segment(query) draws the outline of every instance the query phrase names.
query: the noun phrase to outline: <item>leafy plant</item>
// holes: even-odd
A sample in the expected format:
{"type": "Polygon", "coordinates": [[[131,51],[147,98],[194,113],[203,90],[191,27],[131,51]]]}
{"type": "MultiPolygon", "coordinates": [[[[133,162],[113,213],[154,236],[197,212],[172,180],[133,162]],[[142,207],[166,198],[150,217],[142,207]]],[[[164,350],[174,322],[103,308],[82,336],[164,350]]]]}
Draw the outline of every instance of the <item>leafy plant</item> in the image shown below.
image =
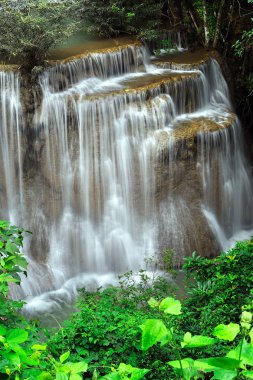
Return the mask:
{"type": "MultiPolygon", "coordinates": [[[[246,51],[252,49],[253,45],[253,29],[252,27],[249,29],[244,31],[240,39],[235,42],[233,46],[236,56],[237,54],[240,58],[244,53],[246,51]]],[[[253,4],[253,0],[248,0],[248,2],[249,4],[253,4]]],[[[251,18],[251,23],[253,22],[253,18],[251,18]]]]}
{"type": "Polygon", "coordinates": [[[91,375],[94,369],[99,370],[102,375],[106,375],[110,368],[112,363],[119,365],[123,361],[134,367],[143,368],[149,368],[151,371],[146,375],[148,379],[156,379],[158,376],[163,377],[163,367],[164,363],[163,358],[167,357],[168,353],[167,351],[158,354],[157,350],[154,348],[151,353],[141,353],[140,348],[140,334],[138,326],[148,315],[151,319],[157,317],[159,313],[149,308],[146,301],[153,294],[158,297],[163,297],[169,292],[173,292],[173,288],[170,281],[165,278],[159,277],[157,273],[157,264],[151,257],[147,264],[153,267],[153,273],[142,270],[137,274],[129,272],[119,278],[120,287],[110,287],[104,290],[90,293],[82,289],[77,305],[78,311],[70,320],[65,322],[65,327],[49,340],[48,344],[52,355],[57,356],[59,352],[64,351],[69,348],[71,352],[71,358],[73,361],[85,358],[89,361],[88,375],[91,375]]]}
{"type": "Polygon", "coordinates": [[[240,310],[244,303],[250,303],[252,299],[253,280],[252,273],[253,245],[253,240],[247,240],[249,241],[239,242],[231,249],[226,253],[222,253],[214,259],[202,258],[193,253],[192,257],[186,258],[183,268],[188,279],[188,284],[189,288],[188,292],[189,296],[184,300],[183,305],[184,313],[181,319],[181,325],[182,329],[188,329],[190,325],[196,335],[201,330],[209,334],[218,323],[224,323],[226,324],[239,318],[240,310]]]}
{"type": "MultiPolygon", "coordinates": [[[[20,274],[26,272],[27,262],[24,255],[19,252],[23,245],[23,229],[12,225],[6,221],[0,221],[0,298],[1,304],[0,313],[0,319],[2,323],[0,325],[0,375],[1,379],[18,380],[54,380],[82,380],[84,374],[88,369],[87,353],[79,360],[69,361],[70,351],[66,349],[54,356],[51,353],[46,342],[41,343],[42,335],[38,328],[32,323],[24,320],[17,314],[23,302],[14,302],[8,298],[9,288],[10,283],[20,284],[21,279],[20,274]]],[[[121,363],[118,367],[110,366],[108,372],[112,371],[103,379],[114,380],[123,380],[127,379],[138,380],[143,378],[150,370],[142,369],[121,363]]],[[[93,380],[98,379],[102,379],[96,369],[100,365],[96,365],[91,371],[93,380]]],[[[80,341],[80,345],[77,349],[79,353],[83,351],[83,345],[80,341]]],[[[96,341],[96,337],[91,336],[87,339],[91,342],[96,341]]],[[[104,344],[108,347],[109,343],[104,344]]],[[[111,332],[115,329],[110,329],[111,332]]]]}
{"type": "Polygon", "coordinates": [[[19,252],[23,245],[23,233],[28,232],[19,227],[13,226],[8,221],[0,221],[0,318],[3,324],[9,324],[13,322],[14,318],[18,318],[17,310],[21,308],[24,302],[14,301],[9,299],[9,284],[11,283],[20,284],[21,279],[20,275],[22,274],[26,275],[27,263],[25,256],[19,252]]]}
{"type": "MultiPolygon", "coordinates": [[[[80,310],[70,320],[65,323],[65,327],[55,334],[50,330],[42,337],[41,332],[32,322],[24,321],[17,315],[22,302],[17,304],[8,299],[9,283],[20,284],[21,273],[25,274],[27,263],[24,255],[19,253],[23,243],[23,229],[11,225],[5,221],[0,221],[0,297],[1,301],[0,348],[0,378],[12,380],[80,380],[85,378],[95,380],[108,380],[181,378],[185,380],[209,378],[223,380],[229,380],[243,378],[253,378],[253,341],[251,287],[251,262],[253,250],[253,240],[238,243],[227,254],[223,253],[215,259],[204,259],[194,255],[186,260],[185,269],[188,273],[195,276],[197,281],[191,288],[191,296],[182,303],[171,296],[158,301],[153,296],[148,303],[144,301],[153,290],[155,297],[162,298],[171,288],[167,280],[158,276],[156,271],[161,265],[151,258],[148,263],[154,270],[151,276],[144,270],[140,270],[138,279],[130,272],[120,278],[120,287],[114,287],[92,293],[81,292],[78,306],[80,310]],[[247,300],[247,305],[243,306],[243,299],[247,300]],[[240,317],[240,323],[232,322],[240,317]]],[[[164,269],[171,273],[171,258],[174,253],[166,249],[163,254],[164,269]]]]}
{"type": "Polygon", "coordinates": [[[143,369],[135,368],[128,364],[128,365],[121,363],[120,364],[117,369],[113,368],[112,369],[112,373],[104,376],[100,379],[111,380],[125,380],[129,379],[134,380],[138,380],[144,378],[145,376],[149,371],[148,369],[143,369]]]}
{"type": "MultiPolygon", "coordinates": [[[[160,319],[148,319],[140,327],[142,331],[142,350],[146,351],[159,342],[161,347],[167,345],[177,354],[179,359],[167,362],[169,366],[173,367],[175,374],[184,380],[199,379],[204,379],[204,373],[212,373],[211,379],[226,380],[230,380],[238,378],[242,375],[248,378],[253,378],[253,340],[252,313],[243,309],[240,320],[240,324],[230,323],[228,325],[220,324],[213,329],[212,334],[215,338],[201,335],[193,335],[188,331],[183,336],[177,330],[178,326],[176,317],[181,314],[181,303],[171,297],[167,297],[161,301],[157,301],[153,298],[149,300],[149,305],[153,308],[157,308],[162,312],[169,316],[166,324],[160,319]],[[235,348],[229,350],[224,356],[216,357],[198,358],[194,360],[190,357],[184,357],[183,352],[216,344],[217,340],[233,342],[238,335],[240,338],[239,342],[235,348]]],[[[251,309],[251,305],[243,307],[245,309],[251,309]]]]}

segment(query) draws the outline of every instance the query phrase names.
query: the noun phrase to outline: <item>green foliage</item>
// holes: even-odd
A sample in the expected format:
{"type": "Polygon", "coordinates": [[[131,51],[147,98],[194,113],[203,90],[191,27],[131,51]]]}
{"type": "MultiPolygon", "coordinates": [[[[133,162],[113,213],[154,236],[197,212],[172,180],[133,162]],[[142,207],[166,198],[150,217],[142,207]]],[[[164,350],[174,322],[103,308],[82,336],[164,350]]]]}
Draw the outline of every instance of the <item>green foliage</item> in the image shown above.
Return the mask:
{"type": "Polygon", "coordinates": [[[189,297],[184,302],[184,309],[183,307],[184,316],[181,321],[183,329],[187,329],[192,326],[195,334],[202,330],[209,334],[216,325],[222,323],[227,324],[239,318],[240,310],[244,303],[248,303],[252,300],[251,290],[253,287],[252,266],[253,252],[253,241],[238,242],[235,246],[226,253],[222,253],[217,257],[213,259],[204,258],[194,255],[185,259],[184,269],[189,280],[189,297]]]}
{"type": "MultiPolygon", "coordinates": [[[[170,349],[176,352],[178,356],[178,360],[169,361],[167,364],[173,368],[176,375],[185,380],[198,379],[203,379],[206,373],[211,373],[211,379],[225,380],[229,380],[241,378],[241,376],[245,376],[249,378],[253,375],[253,344],[252,340],[253,336],[252,321],[252,313],[248,311],[243,311],[240,320],[240,324],[231,323],[228,325],[221,325],[216,326],[212,333],[216,338],[227,341],[233,341],[238,336],[241,338],[234,349],[229,349],[224,356],[218,357],[197,358],[197,360],[188,357],[183,358],[185,350],[200,348],[216,344],[217,340],[208,336],[196,335],[192,336],[190,332],[185,333],[182,340],[180,331],[177,331],[179,325],[173,309],[169,310],[165,309],[166,314],[170,316],[167,320],[167,326],[159,319],[148,320],[140,327],[142,331],[142,348],[144,352],[160,341],[161,346],[168,345],[170,349]]],[[[152,306],[160,310],[164,309],[161,306],[165,300],[155,302],[154,298],[150,303],[152,306]]],[[[244,307],[251,310],[251,305],[244,307]]],[[[174,304],[180,301],[174,300],[174,304]]]]}
{"type": "Polygon", "coordinates": [[[230,323],[228,325],[220,324],[214,328],[213,335],[217,337],[218,339],[223,340],[233,341],[239,332],[240,330],[238,324],[230,323]]]}
{"type": "Polygon", "coordinates": [[[44,60],[50,48],[72,34],[77,29],[78,23],[72,19],[76,16],[76,1],[64,1],[53,3],[49,0],[40,0],[36,1],[28,0],[19,0],[18,4],[10,0],[1,0],[0,23],[0,49],[2,54],[9,58],[17,57],[29,72],[35,66],[41,64],[44,60]]]}
{"type": "Polygon", "coordinates": [[[64,363],[70,354],[67,353],[61,356],[59,362],[49,355],[45,344],[35,343],[38,338],[38,330],[33,328],[33,324],[24,321],[18,316],[18,312],[23,303],[12,301],[9,297],[9,289],[10,283],[20,284],[21,278],[21,273],[26,274],[27,262],[24,255],[19,252],[23,245],[23,232],[29,232],[18,227],[10,225],[8,221],[0,221],[0,317],[1,321],[0,330],[0,378],[14,380],[28,379],[51,380],[55,379],[62,380],[82,380],[81,373],[87,371],[87,364],[82,361],[74,364],[70,362],[64,363]],[[12,324],[14,328],[9,328],[12,324]]]}
{"type": "Polygon", "coordinates": [[[20,284],[21,278],[21,273],[26,274],[27,262],[23,254],[19,252],[23,245],[23,233],[29,231],[25,231],[21,228],[10,225],[10,223],[6,221],[0,221],[0,318],[3,323],[11,323],[18,317],[17,310],[23,306],[23,302],[14,301],[10,300],[8,296],[10,283],[20,284]]]}
{"type": "MultiPolygon", "coordinates": [[[[249,30],[244,32],[240,40],[237,40],[233,46],[235,51],[235,54],[239,56],[240,57],[242,57],[243,53],[247,50],[252,49],[253,45],[253,29],[251,29],[249,30]]],[[[252,20],[253,22],[253,19],[252,20]]]]}
{"type": "MultiPolygon", "coordinates": [[[[237,55],[240,57],[247,51],[253,48],[253,29],[252,27],[248,30],[244,31],[240,39],[236,41],[234,45],[233,46],[236,56],[237,55]]],[[[248,0],[248,4],[253,3],[253,1],[252,0],[248,0]]],[[[253,18],[251,18],[251,22],[253,22],[253,18]]]]}
{"type": "MultiPolygon", "coordinates": [[[[19,380],[82,380],[84,375],[88,369],[88,364],[87,355],[79,360],[69,361],[70,353],[67,347],[66,350],[59,352],[54,357],[51,353],[46,342],[41,343],[41,339],[45,339],[38,327],[31,322],[25,321],[18,317],[18,313],[20,306],[24,303],[18,303],[8,299],[9,288],[9,284],[13,282],[19,284],[21,279],[20,274],[25,272],[27,266],[27,262],[25,258],[19,251],[23,244],[23,236],[24,230],[15,226],[11,226],[7,221],[0,221],[0,289],[1,311],[0,318],[1,322],[0,327],[0,379],[19,380]]],[[[110,380],[124,380],[128,379],[137,380],[142,379],[150,371],[146,369],[142,369],[121,363],[117,367],[113,366],[110,373],[102,378],[110,380]]],[[[96,370],[90,370],[93,380],[101,378],[96,370]]],[[[77,348],[80,353],[83,349],[83,345],[81,341],[77,348]]],[[[88,341],[93,342],[94,338],[90,336],[88,341]]],[[[110,326],[110,332],[115,330],[110,326]]],[[[133,328],[130,321],[128,326],[133,328]]],[[[108,349],[109,341],[105,345],[108,349]]],[[[61,347],[65,343],[61,341],[61,347]]],[[[48,331],[48,335],[53,333],[48,331]]]]}
{"type": "Polygon", "coordinates": [[[0,325],[0,352],[2,360],[0,362],[0,373],[8,375],[8,379],[37,379],[41,380],[45,379],[74,380],[82,380],[81,374],[87,371],[88,364],[83,361],[76,363],[66,362],[70,352],[67,352],[61,356],[59,361],[56,360],[48,354],[46,345],[38,344],[32,344],[28,325],[26,330],[20,328],[7,330],[0,325]]]}
{"type": "MultiPolygon", "coordinates": [[[[65,325],[59,332],[45,331],[46,336],[32,323],[17,318],[17,304],[8,299],[9,283],[20,284],[20,273],[25,273],[27,264],[23,255],[19,252],[23,244],[23,229],[13,226],[4,221],[0,221],[0,289],[1,309],[0,340],[0,378],[12,380],[80,380],[84,379],[103,380],[176,379],[216,379],[221,380],[253,378],[253,340],[252,313],[253,305],[251,293],[252,285],[251,262],[253,251],[253,240],[239,243],[227,253],[223,253],[215,259],[205,259],[194,255],[186,260],[185,269],[188,274],[196,276],[197,284],[191,284],[191,296],[182,303],[171,296],[163,297],[173,290],[165,278],[157,277],[156,270],[157,263],[150,259],[148,264],[153,263],[154,272],[151,276],[144,270],[140,271],[138,279],[130,272],[120,278],[120,286],[92,293],[81,292],[78,306],[79,310],[65,325]],[[145,301],[152,292],[155,296],[145,301]],[[243,305],[246,299],[247,305],[243,305]]],[[[164,266],[170,271],[170,250],[163,253],[164,266]]]]}
{"type": "Polygon", "coordinates": [[[161,48],[159,49],[154,50],[154,54],[158,57],[162,55],[168,55],[172,53],[174,53],[178,50],[176,44],[174,44],[170,38],[166,38],[161,41],[161,48]]]}
{"type": "MultiPolygon", "coordinates": [[[[253,44],[253,28],[252,26],[253,18],[251,18],[251,28],[243,32],[241,38],[236,41],[233,46],[234,50],[236,56],[241,57],[242,57],[246,54],[251,51],[251,55],[252,54],[253,44]]],[[[251,96],[253,92],[253,73],[248,73],[248,74],[245,81],[246,82],[246,86],[249,93],[248,96],[251,96]]],[[[252,3],[252,0],[248,0],[248,3],[252,3]]]]}
{"type": "Polygon", "coordinates": [[[82,0],[83,8],[82,16],[85,23],[87,32],[107,37],[116,36],[122,33],[137,35],[145,40],[150,40],[159,36],[159,32],[158,30],[161,23],[161,17],[162,1],[149,0],[137,2],[133,0],[128,1],[122,0],[107,0],[103,1],[97,0],[82,0]]]}
{"type": "Polygon", "coordinates": [[[123,363],[120,363],[119,367],[115,370],[114,368],[111,374],[103,376],[101,379],[110,380],[128,380],[126,379],[137,380],[141,379],[150,371],[146,369],[141,369],[133,367],[129,364],[127,365],[123,363]]]}
{"type": "Polygon", "coordinates": [[[91,375],[95,368],[105,377],[110,370],[111,362],[118,367],[123,361],[135,367],[143,368],[148,368],[152,371],[145,376],[150,379],[157,379],[157,374],[163,378],[163,366],[165,363],[164,358],[168,356],[167,348],[164,352],[158,354],[156,347],[149,353],[141,353],[140,331],[138,327],[146,318],[155,318],[159,316],[159,311],[153,310],[149,308],[146,302],[152,292],[158,296],[168,294],[171,288],[169,283],[165,279],[157,278],[153,279],[151,284],[147,272],[143,270],[139,274],[139,278],[136,282],[136,277],[130,272],[125,275],[120,277],[120,282],[121,286],[117,288],[113,287],[104,290],[91,293],[82,291],[77,306],[79,311],[70,320],[65,322],[65,327],[49,340],[48,344],[51,354],[56,356],[70,348],[72,361],[87,359],[89,365],[88,375],[91,375]]]}

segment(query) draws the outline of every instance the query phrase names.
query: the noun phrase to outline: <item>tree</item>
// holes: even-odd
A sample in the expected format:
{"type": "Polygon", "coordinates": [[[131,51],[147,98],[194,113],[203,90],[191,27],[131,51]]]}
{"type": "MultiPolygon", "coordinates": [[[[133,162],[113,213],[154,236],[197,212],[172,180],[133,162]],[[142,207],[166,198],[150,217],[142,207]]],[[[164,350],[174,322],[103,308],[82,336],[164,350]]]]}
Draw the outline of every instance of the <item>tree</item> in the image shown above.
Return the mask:
{"type": "Polygon", "coordinates": [[[221,26],[222,14],[223,8],[225,4],[225,0],[221,0],[218,11],[216,25],[215,32],[214,36],[213,47],[216,48],[218,44],[218,42],[221,26]]]}
{"type": "MultiPolygon", "coordinates": [[[[233,46],[235,53],[238,57],[242,58],[242,67],[243,73],[247,73],[246,78],[246,85],[249,93],[248,96],[252,96],[253,94],[253,68],[252,64],[253,50],[253,18],[251,18],[251,23],[249,28],[243,32],[243,33],[240,39],[236,41],[234,45],[233,46]]],[[[248,4],[253,4],[253,0],[248,0],[248,4]]],[[[253,14],[253,12],[250,12],[250,14],[253,14]]]]}
{"type": "Polygon", "coordinates": [[[64,39],[70,36],[78,27],[78,22],[73,19],[76,15],[77,5],[76,0],[62,0],[57,2],[53,2],[49,0],[0,0],[0,50],[3,56],[10,60],[14,58],[21,63],[23,68],[27,71],[31,71],[36,66],[42,64],[45,59],[50,48],[64,39]]]}
{"type": "Polygon", "coordinates": [[[209,47],[210,40],[210,36],[209,29],[207,13],[206,0],[202,0],[203,16],[204,31],[205,39],[205,47],[209,47]]]}
{"type": "Polygon", "coordinates": [[[161,20],[163,0],[147,0],[143,1],[127,0],[79,0],[82,5],[82,17],[85,24],[85,28],[88,33],[107,37],[116,36],[123,33],[132,34],[147,40],[151,39],[154,37],[159,37],[159,28],[161,20]]]}

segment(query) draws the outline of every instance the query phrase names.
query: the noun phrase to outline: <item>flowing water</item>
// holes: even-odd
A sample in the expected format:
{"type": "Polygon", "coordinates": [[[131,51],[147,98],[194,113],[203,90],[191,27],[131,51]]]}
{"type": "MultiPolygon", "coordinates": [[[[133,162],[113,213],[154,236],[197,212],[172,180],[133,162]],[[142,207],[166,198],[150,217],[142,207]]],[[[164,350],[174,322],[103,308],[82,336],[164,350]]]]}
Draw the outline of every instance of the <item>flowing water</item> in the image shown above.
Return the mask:
{"type": "Polygon", "coordinates": [[[235,235],[247,233],[253,228],[252,213],[252,185],[242,147],[240,125],[231,107],[228,88],[217,62],[209,58],[199,63],[186,64],[150,61],[147,49],[137,43],[118,46],[60,62],[43,73],[40,78],[42,101],[36,108],[29,132],[23,114],[18,73],[0,72],[0,103],[1,133],[0,138],[2,161],[0,168],[2,181],[0,190],[1,216],[32,231],[34,235],[26,242],[25,249],[30,265],[28,278],[23,280],[21,293],[13,289],[13,296],[21,296],[31,301],[25,307],[30,314],[50,312],[70,303],[79,287],[90,289],[116,282],[117,274],[143,267],[145,258],[156,255],[167,247],[175,249],[175,266],[181,265],[183,257],[195,250],[207,256],[227,248],[235,235]]]}

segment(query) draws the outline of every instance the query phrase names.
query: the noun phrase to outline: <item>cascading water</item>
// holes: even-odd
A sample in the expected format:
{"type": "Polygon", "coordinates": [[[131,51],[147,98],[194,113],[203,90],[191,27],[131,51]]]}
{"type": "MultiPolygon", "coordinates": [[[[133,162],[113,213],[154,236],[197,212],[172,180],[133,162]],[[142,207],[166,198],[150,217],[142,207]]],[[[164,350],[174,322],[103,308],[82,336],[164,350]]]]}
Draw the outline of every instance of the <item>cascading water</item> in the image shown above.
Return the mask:
{"type": "Polygon", "coordinates": [[[22,283],[23,297],[38,297],[26,307],[32,312],[33,307],[42,312],[58,307],[71,299],[78,287],[95,287],[113,282],[117,274],[141,267],[145,258],[160,251],[165,247],[174,248],[176,253],[175,265],[181,265],[183,257],[196,250],[201,254],[214,254],[220,248],[225,248],[232,236],[243,230],[251,230],[253,222],[251,218],[253,201],[251,182],[243,155],[239,123],[231,109],[227,86],[216,61],[208,59],[200,64],[184,65],[167,62],[149,62],[147,50],[137,44],[85,56],[72,61],[65,61],[47,70],[41,77],[42,100],[33,117],[33,136],[34,161],[29,165],[27,158],[27,139],[22,114],[18,74],[1,72],[1,125],[2,183],[0,195],[2,216],[33,231],[33,237],[24,249],[29,252],[30,274],[22,283]]]}

